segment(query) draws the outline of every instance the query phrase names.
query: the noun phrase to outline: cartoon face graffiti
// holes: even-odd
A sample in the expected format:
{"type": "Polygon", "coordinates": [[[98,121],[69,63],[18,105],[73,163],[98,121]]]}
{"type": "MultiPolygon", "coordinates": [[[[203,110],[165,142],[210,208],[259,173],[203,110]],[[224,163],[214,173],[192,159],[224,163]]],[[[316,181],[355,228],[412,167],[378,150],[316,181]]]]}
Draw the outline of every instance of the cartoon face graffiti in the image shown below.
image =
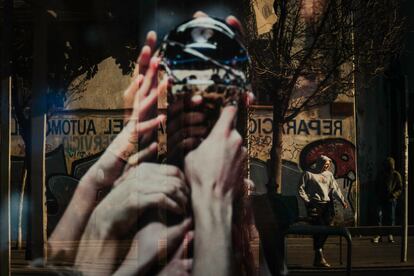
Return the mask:
{"type": "Polygon", "coordinates": [[[345,215],[351,220],[353,219],[353,215],[355,211],[355,200],[356,192],[354,182],[355,184],[356,177],[355,146],[350,142],[341,138],[330,138],[328,139],[318,140],[311,143],[304,147],[300,154],[300,167],[304,170],[310,170],[315,169],[317,161],[322,154],[328,157],[332,160],[331,169],[344,195],[348,200],[350,207],[347,212],[352,212],[345,215]]]}
{"type": "Polygon", "coordinates": [[[300,156],[300,165],[303,170],[308,170],[313,168],[317,160],[321,155],[325,155],[331,159],[332,159],[334,170],[334,174],[335,178],[347,178],[352,181],[356,180],[355,179],[355,165],[356,167],[355,158],[355,146],[350,142],[344,139],[338,138],[332,138],[315,141],[309,144],[302,149],[300,156]]]}

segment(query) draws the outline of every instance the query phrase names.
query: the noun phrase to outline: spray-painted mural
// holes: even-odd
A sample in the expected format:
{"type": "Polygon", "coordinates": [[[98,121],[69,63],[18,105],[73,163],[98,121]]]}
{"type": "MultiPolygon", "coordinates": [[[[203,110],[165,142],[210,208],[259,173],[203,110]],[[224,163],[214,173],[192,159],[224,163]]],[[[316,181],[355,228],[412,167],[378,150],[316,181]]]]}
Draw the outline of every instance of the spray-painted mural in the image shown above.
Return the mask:
{"type": "MultiPolygon", "coordinates": [[[[49,230],[54,227],[67,204],[80,178],[124,127],[124,112],[120,110],[97,110],[95,111],[67,111],[50,117],[47,124],[46,159],[48,214],[49,230]]],[[[320,108],[300,115],[283,126],[282,177],[283,184],[281,192],[285,195],[296,195],[296,188],[303,171],[311,165],[319,154],[326,154],[334,160],[334,174],[351,207],[344,214],[338,206],[338,220],[352,224],[354,218],[355,204],[355,149],[352,117],[331,117],[326,109],[320,108]]],[[[252,107],[249,118],[249,138],[251,177],[260,184],[268,181],[266,164],[272,144],[272,109],[267,107],[252,107]]],[[[18,128],[13,120],[12,125],[12,154],[18,162],[19,166],[13,164],[13,167],[22,167],[24,152],[24,144],[18,132],[18,128]]],[[[161,154],[165,153],[166,149],[165,138],[165,126],[160,126],[158,136],[161,154]]],[[[15,202],[14,219],[17,225],[19,193],[19,189],[15,189],[13,196],[15,202]]],[[[24,175],[20,173],[13,178],[16,182],[14,186],[19,187],[24,175]]],[[[262,193],[266,192],[264,185],[258,186],[262,193]]],[[[304,214],[304,206],[299,203],[299,208],[304,214]]],[[[160,112],[166,112],[163,108],[160,112]]]]}
{"type": "MultiPolygon", "coordinates": [[[[329,138],[326,139],[314,141],[303,148],[300,155],[300,167],[304,170],[311,168],[315,165],[315,162],[320,155],[325,155],[332,159],[333,165],[331,169],[339,185],[343,194],[349,203],[350,209],[345,211],[344,218],[350,220],[356,211],[356,185],[352,185],[356,182],[356,171],[355,146],[349,141],[342,138],[329,138]]],[[[334,206],[338,209],[338,205],[334,206]]]]}
{"type": "MultiPolygon", "coordinates": [[[[354,223],[356,208],[356,153],[354,143],[355,139],[354,128],[354,116],[331,116],[330,106],[325,106],[314,110],[303,112],[294,119],[284,124],[282,130],[283,137],[282,160],[282,195],[296,195],[299,181],[303,171],[312,167],[317,157],[323,154],[331,158],[334,164],[332,168],[335,178],[351,208],[344,210],[337,201],[335,205],[336,221],[350,225],[354,223]]],[[[269,172],[266,166],[272,144],[272,108],[257,106],[251,109],[249,117],[249,144],[250,166],[250,176],[255,180],[259,194],[266,191],[265,185],[269,178],[269,172]]],[[[305,215],[306,211],[303,204],[299,199],[299,207],[300,215],[305,215]]]]}
{"type": "MultiPolygon", "coordinates": [[[[124,111],[97,110],[93,112],[89,111],[63,112],[50,117],[47,122],[46,143],[46,188],[47,194],[48,228],[49,232],[54,228],[67,205],[80,179],[108,146],[115,137],[120,133],[124,126],[124,111]]],[[[12,210],[12,240],[18,240],[19,223],[25,225],[26,221],[21,219],[20,201],[21,190],[24,174],[23,168],[25,149],[24,143],[17,126],[16,121],[12,120],[12,127],[12,167],[13,173],[12,210]]],[[[160,155],[166,152],[165,134],[165,125],[161,125],[158,131],[160,155]]],[[[22,238],[25,238],[25,227],[21,227],[22,238]]],[[[159,112],[165,113],[164,109],[159,112]]]]}

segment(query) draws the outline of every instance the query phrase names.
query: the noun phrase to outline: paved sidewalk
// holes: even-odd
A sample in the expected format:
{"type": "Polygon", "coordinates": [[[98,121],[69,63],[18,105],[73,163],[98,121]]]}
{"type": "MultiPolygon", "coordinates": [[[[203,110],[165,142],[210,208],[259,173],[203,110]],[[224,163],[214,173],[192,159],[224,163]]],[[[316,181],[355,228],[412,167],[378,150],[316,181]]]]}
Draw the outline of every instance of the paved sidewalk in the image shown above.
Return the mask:
{"type": "MultiPolygon", "coordinates": [[[[408,258],[408,263],[400,263],[400,237],[395,237],[395,243],[388,243],[387,241],[377,244],[372,244],[368,235],[362,237],[353,237],[352,271],[352,275],[370,275],[374,276],[385,275],[397,276],[401,275],[405,276],[414,275],[414,236],[409,237],[408,258]]],[[[346,275],[345,271],[346,257],[346,243],[343,239],[342,246],[342,265],[340,261],[340,239],[337,237],[330,237],[325,246],[325,255],[332,267],[328,269],[317,269],[312,266],[313,259],[312,238],[308,237],[293,237],[291,236],[286,239],[287,245],[287,262],[289,271],[289,275],[346,275]]],[[[27,269],[27,261],[24,260],[24,250],[12,250],[12,275],[51,275],[48,270],[34,272],[27,269]]],[[[252,244],[255,255],[258,258],[258,240],[254,240],[252,244]]]]}
{"type": "MultiPolygon", "coordinates": [[[[392,274],[392,276],[401,275],[414,275],[414,237],[409,237],[408,254],[408,263],[400,263],[401,250],[400,237],[395,237],[395,243],[389,243],[385,237],[385,241],[378,244],[371,243],[371,237],[367,236],[361,237],[353,237],[352,259],[353,275],[375,275],[392,274]]],[[[338,237],[330,237],[325,246],[325,256],[332,266],[330,269],[315,269],[312,265],[313,260],[312,239],[309,237],[290,237],[286,239],[288,245],[287,260],[288,267],[291,275],[297,275],[301,274],[312,275],[333,275],[331,274],[345,275],[346,253],[346,243],[343,239],[342,246],[342,265],[340,261],[340,243],[338,237]]]]}

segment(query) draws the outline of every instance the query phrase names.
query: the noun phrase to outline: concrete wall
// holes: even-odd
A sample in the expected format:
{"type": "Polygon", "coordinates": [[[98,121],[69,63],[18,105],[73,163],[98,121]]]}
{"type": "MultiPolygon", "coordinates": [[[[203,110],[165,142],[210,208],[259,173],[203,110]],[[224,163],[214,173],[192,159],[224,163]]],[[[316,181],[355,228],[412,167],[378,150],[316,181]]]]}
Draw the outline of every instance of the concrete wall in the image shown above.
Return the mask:
{"type": "Polygon", "coordinates": [[[357,133],[358,137],[357,141],[358,155],[358,170],[360,190],[360,223],[364,225],[376,224],[375,214],[376,204],[375,186],[378,173],[381,169],[383,160],[390,155],[391,149],[391,135],[390,131],[391,127],[390,114],[389,97],[384,90],[383,86],[383,82],[380,78],[368,89],[360,90],[358,94],[356,102],[357,120],[357,133]]]}
{"type": "MultiPolygon", "coordinates": [[[[369,225],[376,224],[376,197],[374,192],[378,171],[382,169],[382,162],[388,155],[396,158],[396,168],[403,174],[403,119],[405,86],[408,85],[410,111],[408,119],[409,123],[410,146],[409,159],[409,189],[409,200],[410,210],[414,209],[414,195],[412,186],[413,178],[413,162],[414,158],[413,143],[414,124],[413,120],[414,92],[414,55],[412,51],[414,47],[414,18],[413,14],[414,6],[413,1],[403,1],[407,20],[408,31],[406,35],[405,49],[401,57],[390,69],[386,77],[379,78],[370,85],[369,89],[358,88],[357,105],[357,126],[358,172],[360,184],[360,195],[361,209],[360,218],[361,225],[369,225]],[[407,84],[404,83],[404,75],[407,79],[407,84]]],[[[397,223],[399,223],[401,215],[401,199],[397,208],[397,223]]],[[[414,213],[409,212],[409,224],[414,223],[414,213]]]]}
{"type": "MultiPolygon", "coordinates": [[[[414,185],[413,187],[414,179],[414,66],[413,68],[414,62],[414,13],[413,15],[414,7],[414,1],[405,1],[405,7],[404,9],[408,18],[408,29],[406,41],[406,50],[404,54],[402,62],[403,70],[407,77],[407,88],[409,95],[409,114],[408,118],[409,128],[410,141],[409,148],[409,210],[414,210],[414,185]]],[[[409,223],[414,225],[414,212],[410,211],[409,214],[409,223]]]]}

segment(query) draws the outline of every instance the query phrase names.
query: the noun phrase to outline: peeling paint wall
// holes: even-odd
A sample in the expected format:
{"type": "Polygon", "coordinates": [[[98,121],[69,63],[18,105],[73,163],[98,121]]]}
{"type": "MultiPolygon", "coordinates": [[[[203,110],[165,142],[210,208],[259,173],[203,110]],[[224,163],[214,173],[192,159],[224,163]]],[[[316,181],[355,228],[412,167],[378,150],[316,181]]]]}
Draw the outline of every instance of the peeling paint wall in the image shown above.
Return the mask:
{"type": "Polygon", "coordinates": [[[127,75],[123,75],[121,70],[115,62],[115,59],[109,57],[97,65],[97,73],[92,79],[86,80],[86,74],[77,77],[70,85],[67,95],[67,99],[65,103],[65,110],[84,109],[96,109],[100,110],[107,109],[120,109],[124,107],[122,97],[123,92],[128,86],[132,76],[127,75]]]}
{"type": "MultiPolygon", "coordinates": [[[[356,185],[356,173],[355,122],[353,114],[341,115],[336,115],[335,104],[324,106],[300,113],[296,118],[283,125],[282,172],[282,195],[296,195],[299,181],[303,171],[312,166],[316,159],[322,154],[329,156],[334,161],[333,172],[338,183],[351,208],[344,210],[336,203],[337,221],[349,225],[353,225],[356,211],[356,198],[357,194],[356,185]]],[[[272,107],[255,106],[250,110],[249,123],[249,148],[251,176],[255,181],[259,193],[265,193],[268,179],[267,173],[266,162],[270,157],[269,153],[272,145],[272,107]]],[[[353,98],[347,97],[342,97],[336,101],[353,108],[353,98]]],[[[305,215],[305,208],[300,200],[301,215],[305,215]]]]}
{"type": "Polygon", "coordinates": [[[277,20],[277,18],[274,12],[273,7],[274,0],[262,0],[260,1],[253,1],[253,7],[256,19],[257,29],[259,35],[266,33],[270,31],[271,31],[273,25],[277,20]]]}

